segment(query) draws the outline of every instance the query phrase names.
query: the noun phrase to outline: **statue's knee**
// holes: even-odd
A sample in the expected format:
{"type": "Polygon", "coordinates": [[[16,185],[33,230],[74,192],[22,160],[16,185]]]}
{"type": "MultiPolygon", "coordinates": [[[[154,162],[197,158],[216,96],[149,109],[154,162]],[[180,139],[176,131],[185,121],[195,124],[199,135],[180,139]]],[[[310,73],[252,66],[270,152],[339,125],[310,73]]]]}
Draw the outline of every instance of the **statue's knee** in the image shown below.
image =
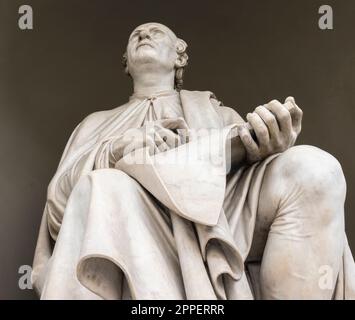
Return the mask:
{"type": "MultiPolygon", "coordinates": [[[[321,227],[335,220],[343,221],[343,212],[346,190],[346,185],[345,180],[341,166],[337,160],[330,154],[316,147],[304,145],[300,145],[291,148],[284,152],[272,161],[267,170],[266,176],[267,186],[269,191],[267,193],[272,200],[274,198],[277,207],[282,203],[288,203],[288,201],[297,201],[296,207],[304,213],[311,212],[311,216],[305,217],[304,224],[307,219],[314,228],[321,227]],[[316,209],[310,210],[310,206],[316,209]]],[[[289,213],[293,214],[292,209],[289,213]]]]}
{"type": "Polygon", "coordinates": [[[286,181],[286,184],[291,185],[295,183],[305,191],[310,197],[314,196],[316,200],[317,198],[326,196],[332,199],[345,200],[346,184],[342,168],[337,159],[330,154],[316,147],[304,145],[301,145],[290,148],[278,157],[278,169],[282,179],[286,181]]]}
{"type": "Polygon", "coordinates": [[[291,148],[278,157],[279,164],[278,169],[280,170],[281,178],[285,189],[296,190],[296,193],[302,197],[302,201],[316,206],[320,206],[318,211],[322,216],[315,215],[313,218],[317,220],[321,219],[322,223],[328,222],[343,216],[343,208],[345,199],[346,189],[346,184],[342,168],[338,160],[328,153],[316,147],[302,145],[291,148]]]}

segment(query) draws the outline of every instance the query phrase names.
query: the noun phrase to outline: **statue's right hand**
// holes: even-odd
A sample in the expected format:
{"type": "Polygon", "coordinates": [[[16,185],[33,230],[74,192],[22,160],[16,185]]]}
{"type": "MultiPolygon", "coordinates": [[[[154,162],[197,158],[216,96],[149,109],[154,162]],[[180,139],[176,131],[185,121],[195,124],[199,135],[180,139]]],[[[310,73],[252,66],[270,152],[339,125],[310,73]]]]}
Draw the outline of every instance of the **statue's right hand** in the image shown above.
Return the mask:
{"type": "Polygon", "coordinates": [[[128,130],[121,136],[115,139],[112,144],[111,151],[115,159],[118,160],[124,156],[139,149],[147,147],[151,155],[166,151],[174,148],[178,146],[182,143],[181,132],[187,132],[187,125],[183,118],[179,119],[164,119],[149,123],[139,128],[133,128],[128,130]]]}

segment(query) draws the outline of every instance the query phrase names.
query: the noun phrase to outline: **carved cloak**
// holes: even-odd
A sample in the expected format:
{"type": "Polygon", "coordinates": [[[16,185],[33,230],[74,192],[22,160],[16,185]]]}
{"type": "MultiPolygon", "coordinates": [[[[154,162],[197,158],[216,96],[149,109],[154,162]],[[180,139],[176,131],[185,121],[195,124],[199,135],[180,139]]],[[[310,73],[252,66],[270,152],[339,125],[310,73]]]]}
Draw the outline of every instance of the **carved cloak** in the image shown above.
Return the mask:
{"type": "MultiPolygon", "coordinates": [[[[157,168],[164,191],[155,195],[168,194],[168,199],[157,201],[146,186],[139,183],[121,170],[108,168],[107,145],[112,138],[133,127],[140,127],[146,112],[143,106],[132,107],[129,103],[113,110],[96,113],[86,118],[74,131],[65,149],[57,171],[48,188],[48,196],[42,220],[33,266],[32,281],[42,299],[251,299],[259,297],[258,278],[259,266],[254,264],[249,266],[245,263],[252,242],[260,190],[265,169],[275,155],[251,166],[239,168],[230,179],[216,179],[213,191],[208,196],[181,188],[168,189],[169,171],[157,168]],[[238,195],[232,202],[227,195],[232,192],[238,195]],[[205,203],[206,199],[215,205],[212,210],[205,203]],[[178,199],[172,209],[170,199],[178,199]],[[203,209],[209,212],[208,219],[203,216],[203,209]]],[[[217,105],[210,92],[202,92],[181,90],[180,95],[184,118],[190,129],[221,129],[243,121],[233,109],[217,105]]],[[[343,260],[334,295],[336,299],[355,298],[355,265],[344,233],[345,243],[343,260]]],[[[207,178],[207,183],[214,183],[209,177],[208,164],[201,171],[207,178]]],[[[136,178],[139,182],[139,173],[136,169],[131,175],[137,174],[136,178]]]]}

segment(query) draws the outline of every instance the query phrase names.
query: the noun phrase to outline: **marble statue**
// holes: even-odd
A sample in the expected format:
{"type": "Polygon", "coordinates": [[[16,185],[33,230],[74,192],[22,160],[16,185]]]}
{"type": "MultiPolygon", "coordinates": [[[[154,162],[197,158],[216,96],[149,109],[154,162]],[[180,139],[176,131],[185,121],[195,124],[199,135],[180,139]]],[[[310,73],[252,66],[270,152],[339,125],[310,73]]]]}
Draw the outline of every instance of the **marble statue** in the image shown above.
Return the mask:
{"type": "Polygon", "coordinates": [[[187,44],[163,24],[148,23],[137,27],[130,36],[123,61],[126,73],[133,79],[133,93],[126,104],[111,110],[96,112],[88,116],[76,127],[67,144],[56,173],[50,183],[33,264],[32,281],[41,299],[350,299],[355,297],[355,265],[346,237],[344,223],[344,205],[346,185],[341,166],[333,156],[317,147],[294,144],[301,130],[302,111],[291,96],[283,102],[275,100],[260,106],[246,116],[247,123],[234,109],[222,105],[212,92],[182,90],[183,73],[188,61],[187,44]]]}

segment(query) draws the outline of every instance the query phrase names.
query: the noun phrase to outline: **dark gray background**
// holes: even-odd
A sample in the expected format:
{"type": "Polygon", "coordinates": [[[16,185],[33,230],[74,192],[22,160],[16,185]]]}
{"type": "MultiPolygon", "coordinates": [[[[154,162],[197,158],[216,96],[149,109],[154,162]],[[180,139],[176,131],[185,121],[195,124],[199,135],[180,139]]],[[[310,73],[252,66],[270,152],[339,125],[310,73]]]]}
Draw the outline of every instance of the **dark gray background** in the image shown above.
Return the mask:
{"type": "Polygon", "coordinates": [[[355,24],[355,1],[263,1],[135,1],[98,1],[68,1],[40,0],[34,1],[0,0],[0,137],[1,141],[0,200],[1,207],[0,238],[0,299],[19,298],[24,299],[36,297],[31,290],[19,290],[17,283],[19,278],[18,269],[20,265],[31,264],[41,215],[45,201],[47,185],[55,170],[66,142],[75,125],[85,116],[93,111],[113,108],[125,102],[131,93],[131,82],[122,72],[121,59],[129,34],[134,27],[145,22],[155,21],[166,24],[188,43],[190,62],[185,79],[185,89],[212,90],[226,105],[236,108],[243,116],[257,106],[274,98],[281,99],[292,94],[304,112],[304,126],[298,143],[312,144],[321,147],[336,156],[343,166],[348,185],[346,208],[347,230],[351,246],[355,249],[355,219],[353,215],[355,188],[353,137],[355,65],[355,44],[353,35],[355,24]],[[34,9],[34,31],[21,31],[18,27],[18,6],[29,3],[34,9]],[[323,4],[331,4],[334,10],[334,31],[321,31],[318,27],[318,7],[323,4]]]}

